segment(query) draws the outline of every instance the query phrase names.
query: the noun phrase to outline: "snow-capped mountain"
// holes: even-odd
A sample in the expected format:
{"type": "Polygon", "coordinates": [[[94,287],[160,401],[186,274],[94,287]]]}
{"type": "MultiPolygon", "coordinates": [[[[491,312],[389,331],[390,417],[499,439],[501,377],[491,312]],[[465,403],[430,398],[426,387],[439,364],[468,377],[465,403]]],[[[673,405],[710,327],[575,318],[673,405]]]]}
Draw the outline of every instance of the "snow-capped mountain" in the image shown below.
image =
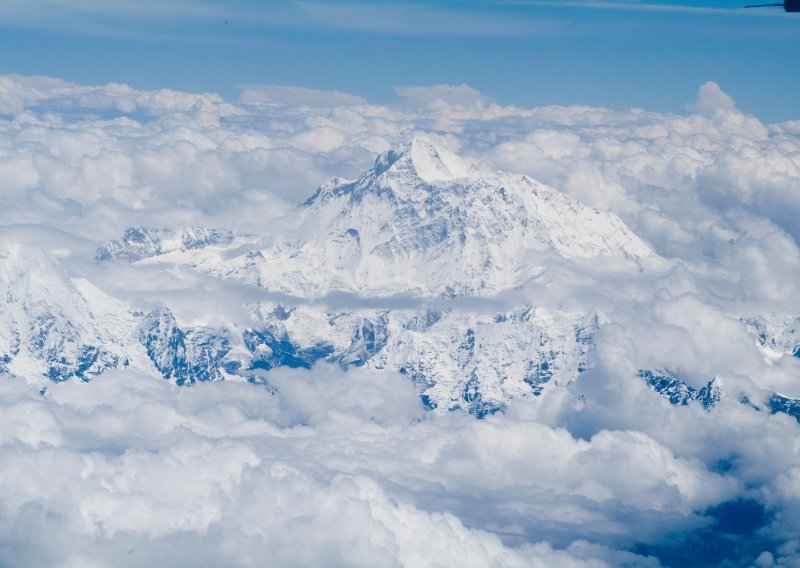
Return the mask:
{"type": "Polygon", "coordinates": [[[379,156],[372,168],[353,181],[331,178],[299,207],[303,225],[297,236],[228,263],[219,274],[234,275],[268,289],[306,297],[319,297],[336,290],[371,295],[412,294],[430,296],[486,295],[516,286],[537,273],[548,253],[572,260],[602,259],[605,268],[634,269],[657,262],[657,255],[614,214],[595,210],[525,176],[481,171],[459,157],[418,137],[379,156]]]}
{"type": "Polygon", "coordinates": [[[3,308],[0,312],[0,372],[15,374],[35,384],[46,385],[48,380],[59,382],[72,379],[88,380],[108,369],[127,368],[171,379],[179,385],[200,381],[221,379],[220,360],[229,349],[224,330],[195,327],[181,329],[170,311],[164,308],[145,313],[107,294],[86,279],[71,277],[61,268],[57,257],[45,250],[13,244],[0,248],[0,296],[3,300],[3,308]]]}
{"type": "Polygon", "coordinates": [[[261,330],[245,330],[245,342],[254,357],[252,366],[266,369],[276,366],[307,367],[321,360],[345,366],[358,366],[377,371],[397,371],[413,379],[426,406],[432,409],[464,409],[480,417],[501,410],[514,398],[540,395],[552,386],[569,384],[576,376],[590,367],[595,335],[603,320],[596,313],[585,316],[567,312],[550,313],[545,309],[528,306],[506,313],[486,314],[428,308],[420,310],[354,310],[330,312],[311,306],[299,306],[288,310],[280,306],[262,304],[260,308],[261,330]]]}
{"type": "MultiPolygon", "coordinates": [[[[112,269],[117,262],[167,272],[179,267],[249,286],[254,292],[285,294],[286,301],[251,299],[244,308],[251,320],[206,325],[201,321],[180,321],[169,305],[146,309],[115,299],[87,279],[68,276],[51,252],[14,245],[4,247],[0,257],[0,372],[59,381],[74,378],[87,380],[109,368],[131,368],[162,377],[179,385],[218,380],[243,380],[269,384],[269,370],[278,367],[310,367],[319,362],[401,373],[413,380],[426,407],[440,411],[462,409],[480,417],[502,410],[516,397],[539,397],[560,386],[566,386],[593,366],[596,337],[606,317],[593,308],[529,302],[514,308],[494,309],[471,307],[469,299],[505,292],[540,274],[550,260],[614,274],[658,270],[665,263],[614,214],[593,209],[527,177],[484,171],[421,138],[378,156],[373,167],[352,182],[334,178],[317,189],[296,211],[302,220],[296,231],[267,246],[258,238],[202,227],[163,229],[132,227],[97,250],[95,261],[112,269]],[[408,301],[400,306],[327,308],[323,299],[334,292],[346,292],[356,299],[401,297],[408,301]]],[[[725,395],[718,378],[697,390],[666,371],[640,370],[640,376],[650,388],[677,405],[696,403],[710,409],[725,395]]],[[[795,325],[758,319],[747,321],[765,349],[795,352],[795,325]]],[[[768,410],[795,414],[795,400],[773,394],[768,410]]]]}
{"type": "Polygon", "coordinates": [[[709,409],[721,399],[723,392],[719,381],[716,377],[699,389],[694,388],[665,370],[640,370],[639,374],[650,388],[669,400],[671,404],[685,406],[692,402],[698,402],[704,409],[709,409]]]}
{"type": "Polygon", "coordinates": [[[122,305],[84,279],[72,279],[60,269],[57,260],[46,251],[27,248],[11,243],[0,249],[0,294],[4,306],[0,313],[0,369],[31,379],[36,377],[59,381],[75,378],[87,378],[110,368],[125,367],[148,368],[139,364],[147,359],[130,339],[134,331],[130,316],[122,305]]]}

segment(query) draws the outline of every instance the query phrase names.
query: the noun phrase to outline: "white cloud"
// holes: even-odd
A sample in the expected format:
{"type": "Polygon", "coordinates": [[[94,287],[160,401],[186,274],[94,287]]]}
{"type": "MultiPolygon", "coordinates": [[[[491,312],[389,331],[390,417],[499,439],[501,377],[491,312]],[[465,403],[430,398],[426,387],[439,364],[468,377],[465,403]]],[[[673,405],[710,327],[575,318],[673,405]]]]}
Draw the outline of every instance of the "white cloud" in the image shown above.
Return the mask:
{"type": "MultiPolygon", "coordinates": [[[[777,533],[798,526],[787,507],[798,498],[792,468],[800,469],[796,456],[781,449],[798,441],[795,422],[739,410],[741,405],[717,408],[714,415],[662,405],[659,397],[644,397],[635,407],[650,414],[648,421],[628,415],[640,431],[599,429],[587,439],[577,438],[559,424],[544,425],[534,404],[521,403],[507,415],[480,421],[459,415],[426,414],[405,377],[324,368],[273,373],[278,394],[242,383],[206,384],[203,388],[177,389],[163,380],[115,371],[88,383],[70,382],[52,386],[44,398],[20,381],[8,378],[2,384],[3,437],[0,442],[0,526],[5,540],[17,543],[1,560],[8,565],[140,565],[159,555],[162,567],[199,561],[247,566],[269,557],[273,565],[317,565],[321,563],[426,565],[440,559],[461,564],[516,566],[649,565],[644,558],[612,551],[635,542],[659,542],[667,534],[696,530],[704,524],[699,514],[708,507],[744,495],[755,480],[768,484],[770,506],[784,515],[771,530],[777,533]],[[709,469],[729,452],[735,452],[743,467],[725,475],[709,469]]],[[[572,411],[569,420],[588,417],[597,427],[603,420],[572,411]]],[[[630,401],[618,398],[607,411],[616,413],[630,401]]]]}
{"type": "MultiPolygon", "coordinates": [[[[584,535],[611,545],[630,539],[649,539],[660,530],[682,530],[697,524],[690,514],[741,493],[741,480],[709,472],[698,457],[681,457],[645,433],[602,430],[586,441],[515,414],[484,421],[453,415],[436,416],[424,413],[407,379],[389,374],[377,380],[366,372],[322,369],[277,374],[278,396],[246,384],[225,383],[178,390],[162,380],[125,373],[109,373],[90,384],[67,383],[51,387],[45,399],[11,378],[3,383],[3,414],[25,411],[34,430],[7,429],[0,448],[0,476],[8,481],[0,492],[0,523],[5,534],[27,534],[30,540],[8,561],[38,564],[50,554],[81,554],[81,562],[137,566],[159,550],[165,554],[160,566],[200,559],[247,566],[268,554],[276,565],[317,565],[321,563],[421,565],[444,559],[462,564],[518,566],[647,565],[647,561],[600,547],[588,547],[563,534],[584,535]],[[505,545],[493,532],[526,535],[524,546],[505,545]],[[637,518],[655,523],[643,532],[637,518]],[[394,401],[392,413],[386,413],[386,400],[394,401]],[[560,551],[544,541],[558,539],[560,551]],[[70,540],[50,539],[51,531],[70,540]],[[44,521],[50,530],[39,532],[44,521]]],[[[781,491],[795,491],[781,479],[781,491]]]]}
{"type": "MultiPolygon", "coordinates": [[[[272,86],[245,89],[240,102],[227,102],[216,95],[137,90],[123,85],[80,86],[53,79],[7,76],[0,78],[0,176],[4,181],[0,224],[32,224],[0,233],[27,246],[64,249],[63,266],[145,306],[167,299],[189,316],[201,308],[221,319],[246,320],[242,304],[262,299],[253,289],[182,272],[160,273],[152,267],[99,268],[91,264],[92,248],[131,225],[169,226],[208,225],[252,232],[264,242],[293,228],[292,207],[330,175],[354,177],[387,148],[420,132],[485,166],[530,175],[595,206],[613,211],[667,259],[663,271],[631,279],[604,277],[546,256],[539,278],[505,295],[450,307],[490,311],[533,301],[602,312],[609,322],[600,333],[596,366],[575,384],[481,422],[453,414],[435,417],[423,412],[410,383],[396,376],[325,368],[268,375],[279,396],[247,384],[217,384],[179,390],[155,379],[114,372],[91,383],[54,385],[45,399],[5,376],[0,385],[0,551],[21,550],[24,556],[0,559],[3,564],[81,566],[185,564],[187,558],[221,565],[298,564],[415,565],[440,557],[478,565],[647,565],[642,557],[614,551],[705,534],[708,508],[736,499],[755,500],[769,509],[764,544],[776,565],[797,559],[797,446],[798,426],[790,417],[756,412],[736,401],[738,392],[798,394],[796,361],[767,362],[739,318],[797,309],[800,130],[795,123],[769,126],[743,114],[713,82],[701,87],[695,114],[684,116],[578,107],[520,108],[493,104],[468,85],[399,88],[400,105],[375,105],[349,94],[272,86]],[[697,388],[719,374],[727,397],[709,413],[698,407],[674,408],[643,385],[637,369],[667,367],[697,388]]],[[[327,298],[331,305],[417,305],[413,297],[387,299],[327,298]]]]}
{"type": "Polygon", "coordinates": [[[117,236],[127,225],[215,224],[262,233],[329,176],[353,177],[370,165],[376,153],[419,132],[487,167],[529,174],[592,205],[614,211],[663,255],[686,262],[693,274],[708,274],[710,264],[742,283],[749,297],[775,301],[789,298],[799,271],[794,261],[798,239],[800,140],[791,123],[768,126],[735,110],[735,105],[711,82],[701,87],[699,97],[704,109],[723,108],[725,112],[680,116],[635,111],[619,112],[583,107],[515,108],[493,104],[468,85],[398,88],[415,105],[398,107],[373,105],[346,94],[269,86],[265,92],[278,98],[268,105],[238,105],[215,96],[165,91],[140,91],[121,85],[87,87],[41,77],[4,76],[2,84],[12,115],[0,123],[0,171],[4,171],[6,206],[0,214],[0,223],[48,223],[100,241],[117,236]],[[754,269],[743,274],[740,266],[753,264],[754,269]]]}
{"type": "Polygon", "coordinates": [[[701,113],[712,113],[716,111],[736,111],[736,105],[732,97],[724,92],[716,82],[710,81],[700,86],[696,102],[688,108],[693,111],[701,113]]]}
{"type": "Polygon", "coordinates": [[[479,104],[487,102],[487,98],[477,90],[465,84],[458,85],[440,84],[429,86],[415,86],[397,87],[394,89],[396,94],[403,99],[411,104],[418,105],[426,105],[436,103],[442,103],[450,105],[468,105],[479,104]]]}
{"type": "Polygon", "coordinates": [[[339,91],[329,91],[291,86],[269,85],[241,85],[240,100],[246,104],[262,104],[275,103],[293,106],[305,106],[337,107],[341,106],[367,104],[363,98],[339,91]]]}
{"type": "MultiPolygon", "coordinates": [[[[607,565],[597,559],[583,563],[584,552],[556,551],[546,543],[510,548],[490,532],[468,527],[454,514],[426,508],[424,494],[450,491],[436,486],[451,477],[474,478],[469,483],[485,484],[492,473],[440,469],[436,446],[443,443],[457,449],[458,426],[466,426],[465,442],[488,425],[438,423],[425,417],[411,387],[403,378],[387,376],[380,386],[365,374],[327,372],[325,377],[294,373],[283,377],[281,389],[301,389],[306,396],[275,396],[249,385],[226,383],[206,389],[177,390],[160,380],[113,372],[87,386],[76,382],[52,387],[45,399],[13,379],[3,382],[3,414],[26,411],[34,431],[3,429],[1,477],[8,481],[0,492],[0,521],[4,534],[28,534],[28,543],[2,559],[4,564],[38,564],[55,554],[70,562],[103,565],[138,565],[160,551],[163,566],[203,560],[245,566],[269,556],[273,565],[312,565],[342,563],[349,565],[428,565],[438,560],[470,565],[541,566],[607,565]],[[385,413],[385,400],[398,402],[394,415],[385,413]],[[38,532],[43,521],[60,537],[38,532]],[[339,383],[340,396],[329,397],[331,383],[339,383]],[[416,449],[409,439],[428,440],[416,449]],[[40,516],[42,509],[50,512],[48,520],[40,516]],[[380,389],[373,398],[368,389],[380,389]]],[[[563,432],[540,443],[554,455],[570,453],[552,444],[571,439],[563,432]]],[[[616,558],[610,550],[594,547],[590,556],[616,558]]],[[[495,459],[490,455],[473,454],[485,468],[495,459]]],[[[477,445],[489,450],[491,430],[477,445]]]]}

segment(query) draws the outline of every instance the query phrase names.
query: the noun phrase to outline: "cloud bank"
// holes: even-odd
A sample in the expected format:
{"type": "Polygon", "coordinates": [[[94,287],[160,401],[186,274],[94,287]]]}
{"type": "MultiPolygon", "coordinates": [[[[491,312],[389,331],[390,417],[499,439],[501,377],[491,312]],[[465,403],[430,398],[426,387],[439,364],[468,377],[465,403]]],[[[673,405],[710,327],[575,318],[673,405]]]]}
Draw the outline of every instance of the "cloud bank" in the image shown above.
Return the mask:
{"type": "MultiPolygon", "coordinates": [[[[746,482],[778,474],[769,485],[769,500],[796,499],[796,457],[760,446],[760,436],[744,433],[756,426],[792,445],[797,443],[797,427],[787,421],[757,416],[744,425],[733,407],[711,420],[700,412],[687,420],[670,407],[657,410],[674,441],[660,441],[641,431],[601,430],[588,439],[576,438],[563,427],[544,424],[526,403],[507,416],[478,422],[466,416],[425,414],[409,382],[400,376],[323,370],[280,373],[273,379],[279,395],[244,384],[223,383],[178,390],[165,382],[134,374],[109,373],[91,383],[65,383],[51,387],[44,398],[17,381],[3,380],[0,515],[5,565],[100,566],[201,564],[252,565],[426,565],[449,564],[516,566],[657,566],[655,559],[613,550],[636,542],[643,550],[664,538],[707,527],[714,518],[700,514],[714,505],[747,495],[746,482]],[[725,450],[769,452],[778,462],[761,462],[766,471],[741,471],[732,476],[710,470],[701,451],[669,449],[694,426],[713,424],[721,434],[701,434],[695,445],[705,446],[711,437],[746,434],[725,450]]],[[[793,531],[799,519],[782,509],[769,530],[793,531]]]]}
{"type": "MultiPolygon", "coordinates": [[[[727,560],[791,566],[799,563],[800,427],[789,415],[757,412],[736,400],[739,390],[800,396],[800,358],[767,358],[742,319],[795,312],[800,270],[800,123],[766,124],[742,113],[718,85],[706,82],[686,116],[582,107],[521,108],[496,104],[467,85],[397,88],[398,104],[377,105],[351,95],[277,86],[244,86],[239,102],[208,94],[136,90],[124,85],[84,86],[44,77],[0,77],[0,170],[4,200],[0,237],[47,250],[71,273],[146,303],[168,298],[189,312],[199,306],[242,320],[242,303],[264,301],[247,288],[176,271],[166,277],[147,267],[98,268],[92,261],[93,249],[135,223],[158,227],[214,226],[252,235],[264,242],[295,229],[292,209],[329,176],[355,177],[377,154],[419,132],[485,167],[525,173],[598,208],[615,212],[666,260],[667,268],[656,276],[600,281],[589,270],[578,272],[553,257],[542,260],[548,271],[507,295],[448,307],[491,312],[532,301],[600,309],[610,322],[599,332],[596,365],[574,384],[481,421],[457,413],[426,413],[409,381],[401,376],[318,366],[309,371],[271,371],[268,388],[229,382],[179,390],[157,378],[111,371],[89,383],[69,382],[39,392],[6,375],[0,384],[0,564],[21,566],[262,565],[358,565],[639,566],[719,564],[727,560]],[[669,366],[695,389],[719,375],[729,395],[709,412],[698,405],[673,407],[646,387],[636,370],[669,366]]],[[[329,303],[353,307],[417,307],[418,298],[328,298],[329,303]]]]}
{"type": "MultiPolygon", "coordinates": [[[[94,566],[186,565],[376,565],[619,566],[658,566],[650,555],[666,544],[674,555],[688,549],[697,564],[713,563],[717,538],[747,537],[743,552],[752,558],[766,550],[792,564],[792,540],[778,548],[773,544],[797,532],[799,519],[796,514],[798,458],[789,450],[799,443],[797,424],[790,418],[749,413],[736,404],[688,413],[637,392],[637,417],[628,412],[621,420],[634,429],[598,429],[587,439],[575,435],[573,401],[553,401],[550,409],[522,402],[507,414],[480,421],[458,414],[426,414],[409,382],[402,376],[320,368],[313,371],[279,371],[271,377],[277,393],[247,384],[225,382],[184,390],[147,376],[112,371],[90,383],[70,382],[50,387],[44,397],[14,379],[2,381],[0,524],[5,546],[0,547],[3,565],[94,566]],[[766,503],[769,522],[756,534],[720,526],[719,505],[744,501],[766,503]],[[639,554],[614,551],[634,548],[639,554]]],[[[578,415],[595,429],[609,420],[591,411],[578,415]]],[[[620,412],[633,401],[617,400],[600,412],[620,412]]]]}

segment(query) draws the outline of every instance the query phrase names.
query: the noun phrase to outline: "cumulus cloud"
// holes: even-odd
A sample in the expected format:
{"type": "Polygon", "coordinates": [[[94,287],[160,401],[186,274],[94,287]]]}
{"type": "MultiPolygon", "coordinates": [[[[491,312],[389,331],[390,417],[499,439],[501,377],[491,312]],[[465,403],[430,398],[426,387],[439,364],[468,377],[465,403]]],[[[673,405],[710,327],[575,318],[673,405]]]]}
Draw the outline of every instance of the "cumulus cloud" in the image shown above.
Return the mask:
{"type": "MultiPolygon", "coordinates": [[[[180,390],[151,377],[113,371],[90,383],[55,384],[42,396],[10,376],[0,381],[0,555],[1,564],[71,566],[209,563],[217,565],[314,565],[426,565],[442,559],[462,565],[658,565],[651,556],[674,559],[678,542],[702,564],[713,564],[719,537],[740,543],[733,552],[760,565],[790,565],[798,560],[798,425],[787,415],[757,412],[737,399],[745,390],[762,409],[772,391],[799,396],[797,358],[769,360],[742,320],[764,313],[795,313],[800,267],[800,130],[796,123],[769,125],[742,113],[716,83],[703,84],[688,116],[579,107],[520,108],[495,104],[467,85],[398,88],[399,104],[378,105],[345,93],[272,86],[247,86],[236,103],[211,94],[135,90],[124,85],[84,86],[47,78],[0,76],[0,169],[4,199],[1,238],[52,251],[70,274],[87,278],[136,305],[152,307],[165,300],[188,319],[200,308],[220,319],[246,324],[244,304],[301,299],[266,297],[256,289],[178,270],[162,272],[151,266],[94,266],[93,248],[133,224],[175,228],[199,224],[245,232],[260,244],[296,229],[292,209],[329,176],[356,177],[379,153],[419,132],[485,167],[527,174],[596,207],[615,212],[664,258],[663,268],[631,277],[610,277],[589,264],[579,269],[554,256],[531,257],[543,267],[529,283],[494,298],[445,302],[443,309],[497,311],[534,302],[603,315],[594,367],[573,384],[480,421],[458,414],[425,413],[409,380],[399,376],[316,366],[312,371],[272,371],[265,377],[271,388],[230,382],[180,390]],[[670,406],[636,375],[641,368],[666,368],[696,389],[717,377],[727,394],[714,409],[670,406]],[[763,516],[756,531],[724,532],[737,507],[763,516]]],[[[423,307],[418,297],[391,298],[323,297],[320,304],[370,309],[423,307]]]]}
{"type": "Polygon", "coordinates": [[[228,564],[251,565],[269,557],[275,565],[317,565],[321,563],[423,565],[441,561],[483,565],[644,565],[656,562],[575,541],[559,549],[545,541],[550,526],[571,525],[577,534],[605,534],[611,543],[623,533],[634,536],[633,517],[654,511],[673,512],[667,526],[692,524],[690,512],[731,495],[737,483],[706,471],[699,462],[680,458],[645,435],[603,431],[588,441],[575,440],[568,432],[527,421],[476,422],[466,418],[425,416],[409,382],[389,375],[379,381],[358,372],[344,374],[320,369],[317,376],[305,372],[279,377],[278,396],[245,384],[227,383],[183,391],[149,377],[110,373],[91,384],[69,383],[52,387],[44,398],[16,381],[3,381],[3,404],[2,479],[15,480],[0,492],[0,520],[5,535],[27,535],[27,545],[3,563],[41,565],[63,553],[54,565],[140,565],[161,551],[164,565],[211,559],[228,564]],[[506,545],[494,532],[536,531],[529,545],[506,545]],[[631,518],[616,517],[614,530],[601,528],[607,512],[628,507],[631,518]],[[609,474],[620,459],[629,465],[627,475],[609,474]],[[481,515],[464,500],[469,494],[480,500],[481,515]],[[14,426],[24,411],[29,428],[14,426]],[[386,400],[394,401],[392,413],[386,413],[386,400]],[[42,521],[51,530],[40,532],[42,521]]]}
{"type": "Polygon", "coordinates": [[[282,377],[283,397],[246,385],[230,383],[182,392],[152,378],[111,373],[91,385],[57,385],[43,399],[16,381],[3,381],[2,479],[15,480],[0,496],[0,521],[5,535],[26,535],[29,543],[21,550],[4,547],[4,565],[140,565],[159,555],[161,566],[210,561],[233,565],[258,565],[267,557],[272,565],[416,565],[458,560],[469,565],[583,565],[581,552],[557,551],[546,543],[509,548],[496,536],[478,528],[467,528],[456,515],[415,505],[395,484],[404,482],[395,467],[407,468],[425,454],[435,459],[437,440],[413,451],[402,433],[410,427],[417,438],[434,433],[439,426],[422,419],[422,408],[407,381],[392,376],[376,383],[372,377],[328,373],[325,377],[298,376],[282,377]],[[385,400],[395,401],[394,414],[386,414],[385,400]],[[22,412],[34,427],[18,427],[22,412]],[[292,396],[289,389],[302,390],[305,396],[292,396]],[[329,397],[331,385],[342,394],[329,397]],[[39,531],[42,521],[48,525],[47,534],[39,531]]]}
{"type": "Polygon", "coordinates": [[[735,316],[766,310],[793,309],[791,300],[800,274],[797,219],[800,214],[800,140],[793,124],[767,125],[738,111],[728,95],[711,81],[700,87],[695,114],[680,116],[638,111],[619,112],[587,107],[520,108],[496,105],[465,84],[397,88],[398,94],[413,105],[374,105],[347,94],[275,86],[246,89],[239,104],[225,101],[216,95],[137,90],[123,85],[82,86],[42,77],[4,76],[2,88],[5,117],[0,123],[0,171],[3,175],[5,205],[0,217],[2,223],[45,223],[102,243],[133,223],[155,226],[215,225],[267,235],[290,227],[291,209],[328,176],[354,177],[373,162],[375,154],[420,132],[486,167],[528,174],[598,208],[612,210],[663,256],[680,262],[669,282],[671,295],[679,289],[703,297],[705,290],[713,290],[722,311],[735,316]],[[737,303],[752,302],[746,309],[737,303]]]}
{"type": "MultiPolygon", "coordinates": [[[[657,566],[654,559],[613,550],[662,542],[664,534],[691,534],[715,523],[707,510],[745,495],[757,479],[775,516],[770,532],[778,535],[795,529],[798,521],[786,504],[798,499],[792,471],[800,468],[795,455],[782,449],[798,442],[798,428],[784,419],[740,411],[741,405],[688,414],[639,393],[638,410],[653,414],[648,421],[627,417],[640,430],[602,429],[603,419],[593,411],[565,413],[549,425],[535,404],[522,402],[507,415],[480,421],[461,415],[425,413],[409,381],[402,376],[320,367],[312,371],[279,371],[269,376],[275,390],[228,382],[181,390],[162,380],[126,372],[110,372],[90,383],[70,382],[52,386],[43,397],[15,378],[2,381],[0,524],[4,540],[17,545],[2,548],[3,565],[140,565],[158,557],[161,566],[200,562],[247,566],[269,559],[272,565],[418,565],[451,564],[521,566],[657,566]],[[584,439],[573,435],[578,420],[591,420],[596,431],[584,439]],[[720,474],[713,466],[734,451],[740,464],[720,474]],[[781,444],[764,446],[763,435],[781,444]]],[[[616,412],[629,401],[619,399],[608,412],[616,412]]],[[[770,539],[754,539],[755,547],[770,539]]]]}
{"type": "Polygon", "coordinates": [[[438,142],[490,167],[526,173],[599,208],[615,210],[636,231],[653,242],[660,252],[673,256],[701,255],[742,232],[726,217],[732,209],[762,215],[797,240],[798,142],[790,124],[769,126],[739,112],[728,96],[711,82],[700,87],[698,114],[681,117],[640,111],[618,112],[582,107],[519,108],[496,105],[465,84],[397,88],[398,95],[414,105],[372,105],[353,95],[277,86],[244,88],[241,104],[228,103],[217,96],[161,91],[138,91],[122,85],[87,87],[44,78],[6,76],[2,107],[8,109],[0,141],[6,150],[0,168],[8,174],[7,198],[19,198],[14,219],[34,221],[49,209],[53,223],[74,209],[111,225],[138,211],[202,219],[227,213],[241,223],[241,210],[252,211],[253,221],[285,212],[286,207],[307,197],[320,182],[329,176],[355,176],[372,162],[375,154],[422,131],[438,142]]]}
{"type": "Polygon", "coordinates": [[[710,81],[700,86],[696,102],[689,106],[690,110],[701,113],[706,113],[711,114],[716,111],[736,111],[736,105],[731,96],[724,92],[716,82],[710,81]]]}

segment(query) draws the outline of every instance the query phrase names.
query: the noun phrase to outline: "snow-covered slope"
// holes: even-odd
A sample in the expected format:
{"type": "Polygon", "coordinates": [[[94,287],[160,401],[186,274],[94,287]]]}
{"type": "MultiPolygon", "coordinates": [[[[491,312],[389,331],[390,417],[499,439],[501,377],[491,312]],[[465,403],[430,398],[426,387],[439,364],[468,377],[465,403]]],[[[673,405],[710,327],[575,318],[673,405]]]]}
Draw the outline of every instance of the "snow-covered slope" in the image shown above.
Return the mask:
{"type": "Polygon", "coordinates": [[[135,319],[122,303],[110,297],[84,279],[72,279],[59,268],[58,261],[47,251],[9,244],[0,248],[0,297],[3,301],[3,308],[0,312],[0,365],[5,371],[17,374],[35,382],[45,378],[60,382],[73,377],[88,378],[110,368],[127,367],[150,371],[146,356],[130,340],[135,332],[135,319]]]}
{"type": "Polygon", "coordinates": [[[776,360],[785,355],[792,355],[800,358],[800,316],[773,313],[758,316],[745,321],[748,328],[756,337],[761,350],[769,359],[776,360]]]}
{"type": "Polygon", "coordinates": [[[525,176],[480,171],[455,155],[418,138],[379,156],[373,167],[353,182],[335,178],[327,182],[299,207],[303,225],[297,235],[274,246],[236,259],[218,273],[233,274],[268,289],[314,298],[333,291],[346,291],[369,295],[411,294],[440,296],[483,295],[514,287],[539,271],[548,254],[576,260],[602,259],[605,269],[633,270],[657,262],[656,254],[612,213],[597,211],[525,176]]]}
{"type": "Polygon", "coordinates": [[[13,243],[0,247],[0,297],[2,301],[0,312],[0,372],[18,375],[35,384],[46,385],[48,380],[61,381],[72,379],[87,380],[111,368],[126,368],[164,377],[180,384],[223,378],[220,361],[230,348],[224,331],[199,327],[181,329],[170,311],[164,308],[145,313],[109,295],[86,279],[70,277],[61,267],[58,258],[45,249],[13,243]]]}

